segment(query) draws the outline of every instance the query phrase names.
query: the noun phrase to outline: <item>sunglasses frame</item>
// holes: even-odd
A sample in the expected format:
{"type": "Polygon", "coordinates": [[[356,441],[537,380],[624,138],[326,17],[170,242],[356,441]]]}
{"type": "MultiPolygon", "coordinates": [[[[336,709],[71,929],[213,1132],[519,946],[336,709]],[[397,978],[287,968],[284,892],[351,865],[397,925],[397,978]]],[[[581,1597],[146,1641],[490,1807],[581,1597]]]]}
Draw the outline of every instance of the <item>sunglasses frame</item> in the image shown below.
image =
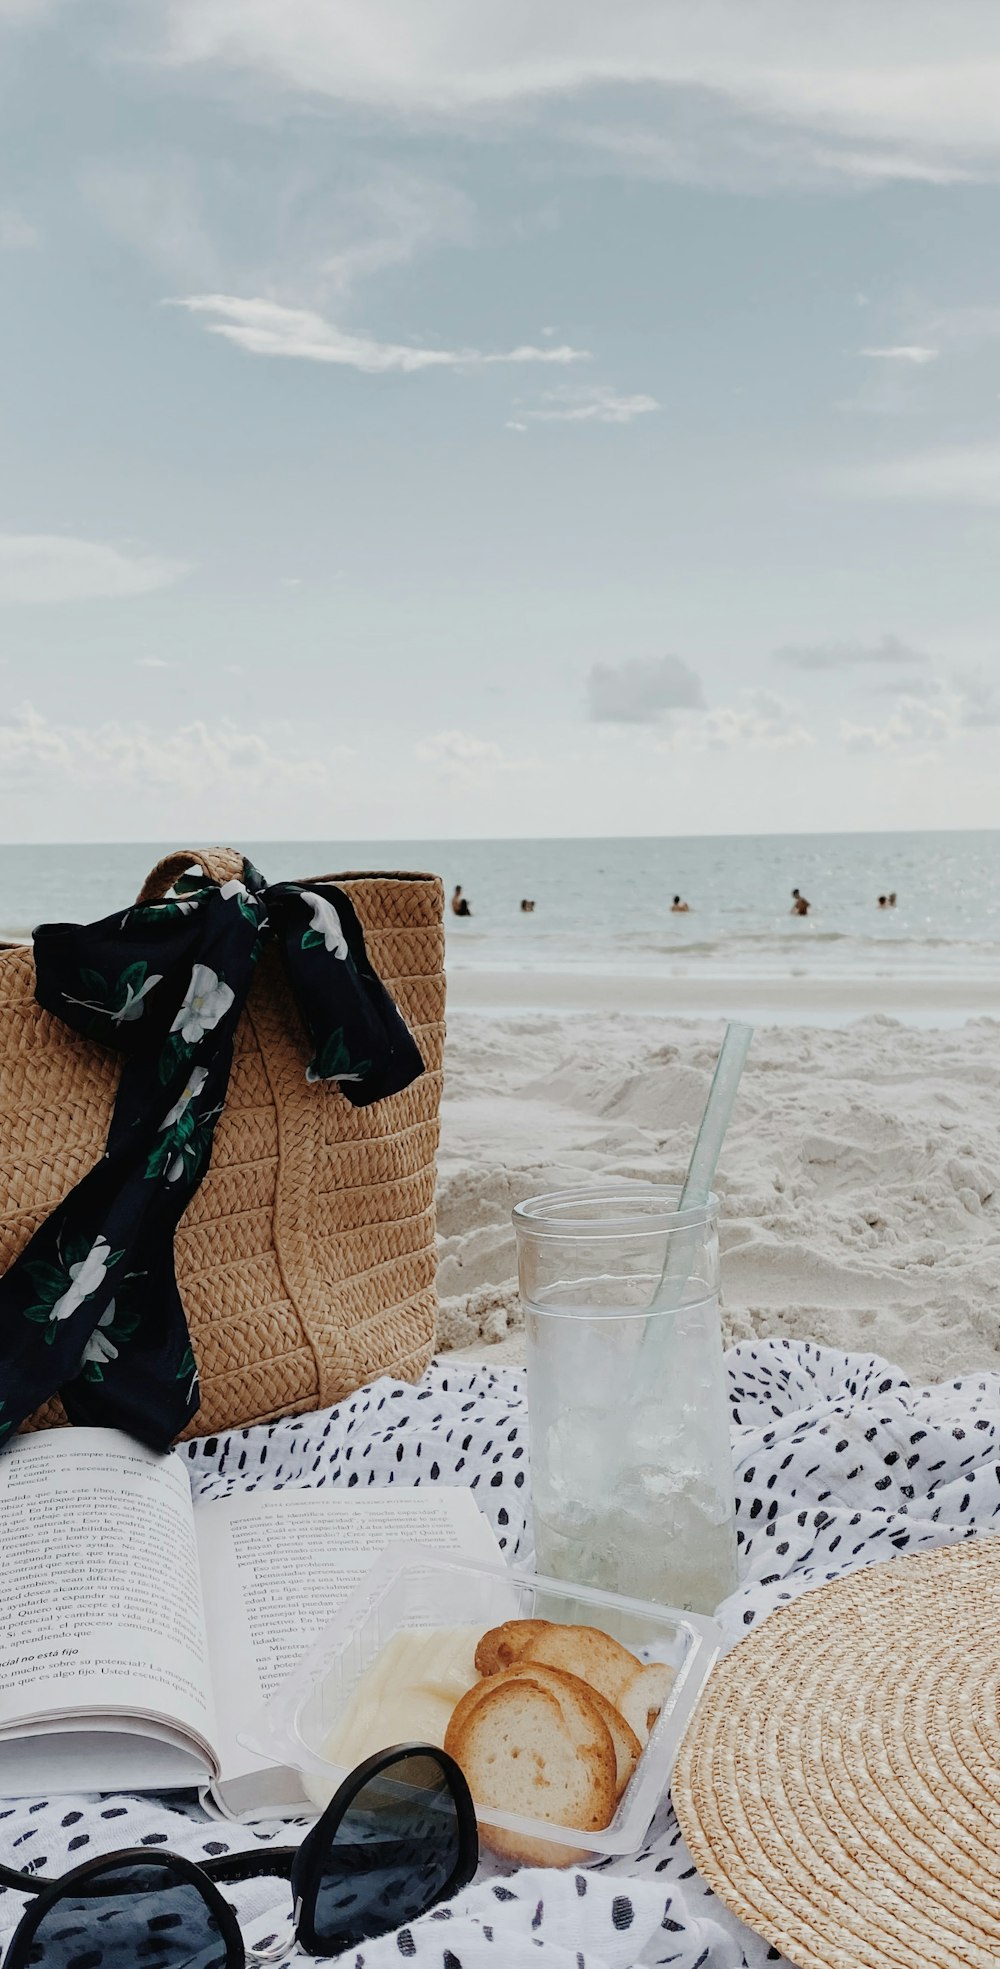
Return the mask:
{"type": "MultiPolygon", "coordinates": [[[[247,1969],[248,1963],[276,1959],[286,1950],[248,1951],[235,1912],[216,1883],[276,1875],[291,1881],[294,1938],[311,1953],[321,1956],[331,1948],[331,1940],[316,1933],[315,1914],[326,1861],[348,1810],[368,1783],[398,1763],[420,1756],[435,1762],[445,1778],[455,1808],[459,1855],[451,1876],[430,1906],[440,1905],[472,1882],[479,1863],[478,1825],[469,1786],[458,1764],[443,1749],[417,1741],[394,1746],[365,1760],[350,1773],[300,1845],[229,1854],[196,1862],[165,1849],[140,1846],[92,1858],[56,1878],[34,1877],[0,1865],[0,1884],[37,1897],[22,1915],[0,1969],[30,1969],[28,1950],[44,1917],[75,1887],[110,1871],[136,1865],[170,1868],[176,1877],[197,1888],[219,1924],[220,1936],[227,1949],[225,1969],[247,1969]]],[[[415,1920],[430,1909],[420,1909],[406,1919],[415,1920]]]]}
{"type": "MultiPolygon", "coordinates": [[[[478,1824],[468,1783],[458,1764],[441,1748],[415,1743],[380,1752],[358,1765],[341,1784],[320,1819],[296,1850],[291,1875],[295,1931],[300,1943],[313,1954],[322,1955],[331,1943],[315,1929],[316,1903],[322,1884],[325,1858],[331,1850],[336,1835],[321,1837],[328,1820],[333,1819],[338,1830],[355,1799],[371,1781],[407,1758],[422,1757],[435,1763],[446,1779],[455,1810],[459,1852],[455,1868],[431,1906],[439,1905],[471,1883],[479,1864],[478,1824]]],[[[429,1910],[422,1909],[406,1918],[413,1921],[429,1910]]]]}
{"type": "MultiPolygon", "coordinates": [[[[235,1912],[202,1865],[158,1848],[139,1847],[120,1851],[83,1862],[56,1880],[48,1881],[38,1889],[36,1900],[22,1915],[1,1969],[30,1969],[29,1952],[38,1929],[45,1917],[79,1886],[102,1875],[133,1865],[169,1870],[174,1880],[179,1878],[197,1889],[219,1924],[220,1938],[226,1945],[225,1969],[247,1969],[246,1949],[235,1912]]],[[[32,1891],[32,1884],[27,1880],[17,1891],[32,1891]]]]}

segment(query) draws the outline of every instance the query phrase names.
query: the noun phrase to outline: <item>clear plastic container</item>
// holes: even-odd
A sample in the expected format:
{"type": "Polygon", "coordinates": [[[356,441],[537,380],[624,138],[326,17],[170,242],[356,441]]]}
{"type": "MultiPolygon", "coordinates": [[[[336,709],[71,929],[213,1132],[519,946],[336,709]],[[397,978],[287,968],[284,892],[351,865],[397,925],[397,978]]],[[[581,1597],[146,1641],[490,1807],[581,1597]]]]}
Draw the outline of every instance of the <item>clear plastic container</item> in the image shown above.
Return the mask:
{"type": "Polygon", "coordinates": [[[476,1626],[485,1629],[510,1619],[535,1618],[600,1627],[644,1661],[668,1663],[674,1671],[669,1695],[614,1817],[608,1827],[594,1833],[476,1805],[481,1827],[493,1826],[549,1845],[552,1864],[580,1863],[581,1859],[628,1855],[638,1850],[667,1787],[679,1743],[721,1646],[721,1628],[708,1617],[637,1601],[522,1571],[452,1560],[411,1545],[391,1546],[240,1739],[253,1752],[300,1773],[307,1793],[320,1810],[340,1784],[347,1771],[324,1756],[322,1748],[348,1711],[362,1675],[400,1629],[476,1626]]]}

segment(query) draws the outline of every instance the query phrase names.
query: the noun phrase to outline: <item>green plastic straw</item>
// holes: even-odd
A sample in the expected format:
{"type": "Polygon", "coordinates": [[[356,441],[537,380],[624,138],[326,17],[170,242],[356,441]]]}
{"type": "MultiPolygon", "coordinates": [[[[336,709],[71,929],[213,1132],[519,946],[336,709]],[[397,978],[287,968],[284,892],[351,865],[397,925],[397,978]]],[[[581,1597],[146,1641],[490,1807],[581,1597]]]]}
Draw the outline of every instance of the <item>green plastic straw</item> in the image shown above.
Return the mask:
{"type": "MultiPolygon", "coordinates": [[[[728,1023],[677,1208],[679,1214],[707,1203],[753,1034],[752,1025],[728,1023]]],[[[691,1272],[701,1231],[696,1225],[670,1234],[661,1278],[649,1310],[653,1311],[674,1310],[680,1305],[691,1272]]]]}

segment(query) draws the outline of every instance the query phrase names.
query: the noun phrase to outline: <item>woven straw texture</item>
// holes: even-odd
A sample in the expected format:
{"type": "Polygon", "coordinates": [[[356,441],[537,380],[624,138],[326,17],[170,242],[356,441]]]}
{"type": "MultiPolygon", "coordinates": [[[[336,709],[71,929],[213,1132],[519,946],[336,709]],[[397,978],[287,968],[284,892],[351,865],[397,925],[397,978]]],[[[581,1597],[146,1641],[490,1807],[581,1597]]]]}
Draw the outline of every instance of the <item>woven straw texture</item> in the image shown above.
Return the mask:
{"type": "MultiPolygon", "coordinates": [[[[202,1406],[186,1433],[195,1434],[302,1412],[335,1402],[378,1374],[417,1379],[433,1354],[436,1317],[434,1188],[444,1034],[443,891],[438,877],[405,874],[330,876],[348,892],[362,923],[370,957],[415,1036],[427,1072],[404,1092],[364,1109],[354,1109],[335,1087],[306,1084],[305,1069],[310,1049],[275,950],[264,951],[239,1028],[226,1104],[216,1130],[211,1166],[178,1227],[175,1243],[177,1277],[200,1369],[202,1406]]],[[[22,947],[0,953],[0,1275],[103,1150],[119,1077],[119,1056],[72,1033],[35,1004],[32,952],[22,947]]],[[[152,872],[141,897],[159,895],[196,858],[215,881],[242,872],[242,859],[229,849],[171,855],[152,872]]],[[[35,1425],[65,1421],[57,1401],[36,1416],[35,1425]]]]}
{"type": "Polygon", "coordinates": [[[682,1746],[672,1781],[673,1804],[697,1868],[734,1913],[803,1969],[993,1969],[1000,1963],[1000,1537],[985,1535],[942,1549],[869,1567],[806,1594],[762,1623],[715,1671],[682,1746]]]}

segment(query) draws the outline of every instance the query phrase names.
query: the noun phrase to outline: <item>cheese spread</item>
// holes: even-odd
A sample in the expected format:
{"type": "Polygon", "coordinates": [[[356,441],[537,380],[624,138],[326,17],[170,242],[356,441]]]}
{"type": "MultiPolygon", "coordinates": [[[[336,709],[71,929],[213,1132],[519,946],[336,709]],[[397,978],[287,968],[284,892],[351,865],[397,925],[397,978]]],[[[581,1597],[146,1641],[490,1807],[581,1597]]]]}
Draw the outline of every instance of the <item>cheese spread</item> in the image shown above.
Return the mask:
{"type": "Polygon", "coordinates": [[[481,1627],[457,1626],[440,1628],[399,1630],[362,1674],[343,1716],[322,1745],[322,1756],[347,1770],[379,1751],[405,1742],[420,1742],[442,1747],[447,1726],[457,1701],[479,1679],[474,1660],[475,1651],[484,1631],[481,1627]]]}

